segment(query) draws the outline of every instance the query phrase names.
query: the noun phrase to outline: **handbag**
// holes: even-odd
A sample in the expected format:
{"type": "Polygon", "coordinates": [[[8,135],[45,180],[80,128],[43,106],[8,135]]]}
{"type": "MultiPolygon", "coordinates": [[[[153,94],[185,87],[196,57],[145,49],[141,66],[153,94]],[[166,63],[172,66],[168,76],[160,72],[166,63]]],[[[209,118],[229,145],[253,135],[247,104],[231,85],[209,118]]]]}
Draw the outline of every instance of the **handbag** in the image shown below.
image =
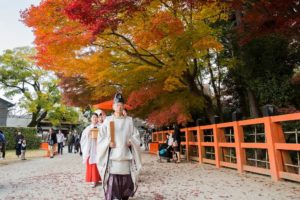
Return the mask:
{"type": "Polygon", "coordinates": [[[178,147],[178,143],[177,140],[174,140],[173,143],[173,147],[178,147]]]}
{"type": "Polygon", "coordinates": [[[54,145],[54,142],[51,138],[48,142],[49,145],[52,146],[54,145]]]}

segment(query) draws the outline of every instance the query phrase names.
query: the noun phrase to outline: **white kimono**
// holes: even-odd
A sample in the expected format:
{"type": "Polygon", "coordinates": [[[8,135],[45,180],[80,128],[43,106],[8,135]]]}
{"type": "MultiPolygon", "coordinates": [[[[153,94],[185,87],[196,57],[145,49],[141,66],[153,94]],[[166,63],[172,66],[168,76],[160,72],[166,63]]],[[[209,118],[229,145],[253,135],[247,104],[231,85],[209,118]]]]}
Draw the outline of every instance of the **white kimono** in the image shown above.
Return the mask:
{"type": "MultiPolygon", "coordinates": [[[[90,124],[92,125],[87,126],[82,133],[81,139],[80,141],[81,149],[82,153],[83,163],[86,163],[88,158],[90,157],[89,162],[89,164],[96,164],[97,162],[97,157],[96,153],[97,149],[97,141],[96,139],[92,139],[89,135],[91,129],[95,127],[94,125],[90,124]]],[[[98,128],[102,127],[98,124],[96,126],[98,128]]]]}
{"type": "MultiPolygon", "coordinates": [[[[134,127],[132,117],[120,117],[110,116],[105,119],[99,131],[97,149],[98,169],[102,178],[104,191],[106,191],[108,178],[111,172],[111,168],[110,164],[115,161],[115,163],[122,162],[129,163],[129,173],[126,174],[131,174],[132,180],[134,184],[134,192],[137,188],[137,182],[139,173],[141,169],[140,140],[139,131],[134,127]],[[111,138],[110,133],[110,121],[114,121],[115,135],[115,140],[116,148],[109,148],[111,138]],[[127,145],[130,140],[131,147],[130,149],[127,145]]],[[[128,166],[125,170],[125,174],[128,168],[128,166]]],[[[122,174],[122,168],[120,173],[117,174],[122,174]]],[[[123,165],[119,165],[122,167],[123,165]]]]}

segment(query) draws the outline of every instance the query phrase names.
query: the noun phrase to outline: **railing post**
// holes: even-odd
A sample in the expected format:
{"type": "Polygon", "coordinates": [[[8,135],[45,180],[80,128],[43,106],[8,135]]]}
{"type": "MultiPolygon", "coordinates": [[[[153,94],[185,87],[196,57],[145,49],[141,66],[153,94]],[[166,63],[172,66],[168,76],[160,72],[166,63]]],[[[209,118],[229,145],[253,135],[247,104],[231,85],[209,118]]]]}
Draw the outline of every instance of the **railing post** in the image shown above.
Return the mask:
{"type": "Polygon", "coordinates": [[[200,126],[198,126],[197,129],[197,138],[198,148],[198,152],[199,164],[202,164],[203,163],[202,158],[203,157],[202,154],[203,156],[201,141],[202,143],[202,136],[203,134],[201,128],[200,130],[200,126]]]}
{"type": "Polygon", "coordinates": [[[185,129],[186,143],[186,160],[189,161],[189,134],[187,126],[185,129]]]}
{"type": "MultiPolygon", "coordinates": [[[[292,163],[291,158],[288,152],[286,151],[282,151],[282,153],[279,149],[278,151],[275,147],[275,158],[277,163],[279,174],[282,171],[284,171],[284,163],[292,163]]],[[[275,141],[275,146],[276,148],[276,143],[286,143],[284,135],[281,124],[279,123],[273,123],[272,121],[272,125],[275,132],[277,136],[277,141],[275,141]]],[[[287,168],[287,172],[290,172],[289,168],[288,170],[287,168]]]]}
{"type": "MultiPolygon", "coordinates": [[[[221,141],[222,143],[226,142],[225,132],[223,128],[218,128],[218,140],[219,144],[221,141]]],[[[220,149],[220,161],[224,161],[227,162],[225,155],[228,155],[228,151],[229,152],[227,148],[223,148],[219,147],[220,149]]]]}
{"type": "Polygon", "coordinates": [[[216,167],[219,168],[220,168],[220,155],[219,140],[219,136],[217,126],[217,124],[214,124],[213,127],[214,143],[215,153],[215,157],[216,167]]]}
{"type": "Polygon", "coordinates": [[[276,159],[276,154],[275,143],[279,141],[278,134],[276,131],[276,127],[275,126],[271,120],[271,117],[267,116],[269,117],[264,117],[264,121],[266,140],[269,159],[270,167],[271,178],[275,181],[276,181],[280,180],[279,171],[280,169],[279,164],[276,159]]]}
{"type": "Polygon", "coordinates": [[[245,151],[241,148],[241,144],[244,140],[244,135],[242,126],[240,126],[238,121],[235,121],[234,124],[233,129],[234,127],[234,135],[235,141],[236,155],[237,165],[237,169],[240,173],[244,172],[244,171],[243,167],[246,161],[245,151]]]}

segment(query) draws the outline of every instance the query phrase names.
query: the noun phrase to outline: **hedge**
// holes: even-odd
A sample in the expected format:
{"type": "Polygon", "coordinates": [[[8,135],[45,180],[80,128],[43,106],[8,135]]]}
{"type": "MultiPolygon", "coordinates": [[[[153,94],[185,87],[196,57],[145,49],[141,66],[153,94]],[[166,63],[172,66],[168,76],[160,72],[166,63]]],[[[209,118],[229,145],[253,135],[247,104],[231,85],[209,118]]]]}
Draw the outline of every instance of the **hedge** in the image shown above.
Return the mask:
{"type": "Polygon", "coordinates": [[[6,150],[11,150],[15,149],[16,143],[15,138],[17,134],[18,131],[20,131],[25,138],[26,140],[27,145],[27,149],[37,149],[40,147],[41,139],[42,138],[38,137],[36,128],[20,127],[0,127],[0,130],[4,133],[6,140],[8,143],[6,147],[6,150]]]}

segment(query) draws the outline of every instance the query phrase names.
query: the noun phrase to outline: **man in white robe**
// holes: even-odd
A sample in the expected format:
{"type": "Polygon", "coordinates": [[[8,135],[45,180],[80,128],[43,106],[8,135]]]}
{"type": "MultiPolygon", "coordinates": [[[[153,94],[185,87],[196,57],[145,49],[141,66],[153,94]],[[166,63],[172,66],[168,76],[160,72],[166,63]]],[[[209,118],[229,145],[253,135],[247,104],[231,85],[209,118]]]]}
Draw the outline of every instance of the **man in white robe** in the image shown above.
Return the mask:
{"type": "Polygon", "coordinates": [[[98,166],[103,182],[103,187],[106,200],[119,199],[125,200],[133,196],[137,189],[137,185],[138,175],[141,169],[140,144],[140,138],[138,130],[134,127],[132,118],[127,116],[123,116],[124,102],[123,96],[119,93],[115,95],[113,108],[115,112],[112,116],[107,117],[101,127],[99,132],[97,148],[98,166]]]}

